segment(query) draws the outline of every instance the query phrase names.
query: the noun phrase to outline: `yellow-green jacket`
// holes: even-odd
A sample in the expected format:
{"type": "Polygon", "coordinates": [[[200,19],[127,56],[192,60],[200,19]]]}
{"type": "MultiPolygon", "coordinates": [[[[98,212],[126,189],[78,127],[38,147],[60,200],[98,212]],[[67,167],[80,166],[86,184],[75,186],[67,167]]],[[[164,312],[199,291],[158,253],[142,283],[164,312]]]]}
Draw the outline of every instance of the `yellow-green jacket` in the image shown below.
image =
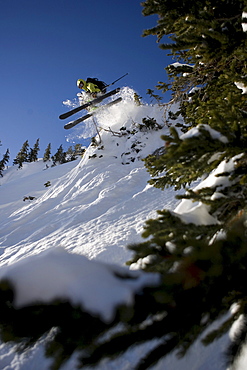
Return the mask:
{"type": "Polygon", "coordinates": [[[86,82],[86,81],[82,79],[78,79],[77,82],[77,86],[81,89],[85,90],[86,92],[95,93],[102,91],[98,88],[99,87],[91,82],[86,82]]]}

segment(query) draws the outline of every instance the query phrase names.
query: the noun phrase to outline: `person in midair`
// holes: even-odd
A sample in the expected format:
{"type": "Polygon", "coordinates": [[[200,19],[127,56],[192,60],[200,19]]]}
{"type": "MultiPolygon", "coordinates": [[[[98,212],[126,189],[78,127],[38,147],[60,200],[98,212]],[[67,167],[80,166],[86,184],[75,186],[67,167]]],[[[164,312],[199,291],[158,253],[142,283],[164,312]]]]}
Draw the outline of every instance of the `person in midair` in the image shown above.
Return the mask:
{"type": "Polygon", "coordinates": [[[101,93],[105,93],[106,91],[106,84],[102,81],[100,81],[96,78],[87,78],[87,80],[79,79],[77,81],[77,87],[83,90],[89,95],[93,98],[95,98],[101,93]]]}

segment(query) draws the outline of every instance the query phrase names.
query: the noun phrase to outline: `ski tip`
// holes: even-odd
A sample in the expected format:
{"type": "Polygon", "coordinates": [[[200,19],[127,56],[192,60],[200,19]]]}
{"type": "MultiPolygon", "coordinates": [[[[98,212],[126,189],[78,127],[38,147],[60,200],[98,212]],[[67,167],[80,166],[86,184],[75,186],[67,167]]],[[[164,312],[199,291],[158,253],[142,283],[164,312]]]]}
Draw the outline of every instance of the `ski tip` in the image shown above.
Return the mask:
{"type": "Polygon", "coordinates": [[[75,125],[74,122],[75,121],[71,121],[69,122],[64,125],[64,129],[68,129],[73,127],[75,125]]]}
{"type": "Polygon", "coordinates": [[[59,119],[63,120],[63,119],[67,118],[68,114],[66,113],[64,113],[60,115],[59,118],[59,119]]]}

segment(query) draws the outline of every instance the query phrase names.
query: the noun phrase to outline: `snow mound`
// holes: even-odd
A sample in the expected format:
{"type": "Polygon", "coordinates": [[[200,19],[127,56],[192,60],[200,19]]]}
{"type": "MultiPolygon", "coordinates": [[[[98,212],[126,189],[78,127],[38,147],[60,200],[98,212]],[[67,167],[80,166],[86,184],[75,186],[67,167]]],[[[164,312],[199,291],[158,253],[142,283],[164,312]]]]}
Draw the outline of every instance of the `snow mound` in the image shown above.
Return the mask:
{"type": "Polygon", "coordinates": [[[0,272],[0,280],[6,279],[13,284],[15,292],[15,299],[14,304],[18,308],[39,302],[48,303],[56,299],[68,300],[75,306],[80,305],[84,310],[88,311],[93,315],[98,316],[107,323],[113,320],[116,307],[122,304],[129,305],[133,303],[134,294],[141,290],[143,287],[157,285],[159,282],[159,275],[130,271],[126,268],[121,267],[88,260],[87,258],[81,255],[69,253],[62,248],[53,248],[37,255],[31,256],[8,266],[2,268],[0,272]]]}

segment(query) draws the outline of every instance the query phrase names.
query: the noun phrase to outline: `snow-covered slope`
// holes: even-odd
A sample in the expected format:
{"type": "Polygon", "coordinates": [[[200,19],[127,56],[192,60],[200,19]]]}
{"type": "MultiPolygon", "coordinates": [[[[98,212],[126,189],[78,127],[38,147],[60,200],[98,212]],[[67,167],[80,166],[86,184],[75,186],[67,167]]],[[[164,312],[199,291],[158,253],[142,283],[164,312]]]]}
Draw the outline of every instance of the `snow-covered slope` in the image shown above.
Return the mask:
{"type": "MultiPolygon", "coordinates": [[[[164,145],[159,136],[167,132],[166,125],[160,130],[139,130],[138,126],[144,117],[155,118],[159,124],[163,124],[163,111],[157,106],[136,106],[132,100],[133,92],[126,88],[121,93],[124,101],[99,114],[96,121],[102,129],[100,133],[102,141],[98,147],[90,146],[80,160],[54,167],[48,166],[40,160],[36,163],[25,164],[21,170],[13,166],[4,172],[4,177],[0,179],[0,264],[4,273],[10,271],[12,266],[36,255],[35,262],[39,257],[47,280],[57,277],[54,265],[45,263],[46,259],[51,262],[58,251],[57,247],[65,249],[62,255],[58,252],[56,260],[61,262],[61,269],[69,260],[70,253],[76,253],[95,261],[123,266],[131,255],[125,246],[141,240],[142,228],[145,220],[156,216],[156,210],[166,208],[174,209],[177,205],[173,189],[161,191],[146,184],[149,178],[142,159],[164,145]],[[34,199],[23,201],[23,197],[34,197],[34,199]],[[50,180],[51,186],[44,186],[50,180]],[[49,258],[49,248],[52,252],[49,258]]],[[[0,345],[0,369],[40,370],[49,369],[49,362],[43,355],[42,341],[30,350],[20,354],[15,353],[13,346],[4,344],[0,345]]],[[[221,351],[210,353],[211,347],[204,351],[202,356],[196,358],[198,351],[198,343],[191,349],[191,356],[179,362],[175,359],[174,355],[168,356],[166,363],[169,369],[221,369],[221,351]]],[[[132,352],[111,364],[101,365],[100,369],[129,369],[136,352],[132,352]]],[[[69,138],[88,137],[94,133],[94,126],[91,119],[84,125],[79,125],[69,133],[69,138]]],[[[73,369],[73,358],[65,370],[73,369]]],[[[163,363],[155,367],[159,369],[165,368],[163,363]]],[[[227,339],[223,338],[219,342],[219,346],[227,339]]],[[[29,268],[23,263],[26,270],[29,268]]],[[[27,275],[30,279],[33,275],[27,275]]]]}
{"type": "MultiPolygon", "coordinates": [[[[159,131],[139,132],[118,137],[107,131],[101,131],[102,143],[97,147],[90,146],[81,160],[54,167],[47,168],[43,162],[24,164],[23,169],[9,168],[0,180],[1,186],[0,213],[0,240],[1,252],[0,261],[1,265],[9,263],[55,246],[63,247],[69,251],[79,253],[91,258],[122,264],[129,258],[129,252],[124,248],[127,244],[139,240],[143,224],[146,219],[156,215],[154,210],[174,206],[173,190],[162,192],[147,185],[148,175],[141,159],[163,145],[159,135],[163,132],[159,131]],[[37,198],[31,201],[23,201],[24,196],[31,196],[37,198]],[[43,185],[50,180],[51,186],[47,188],[43,185]]],[[[162,113],[158,107],[136,106],[133,102],[126,100],[107,112],[104,117],[98,118],[101,126],[118,132],[122,126],[128,130],[133,131],[144,116],[157,117],[160,121],[162,113]]],[[[76,130],[83,130],[79,126],[76,130]]]]}

